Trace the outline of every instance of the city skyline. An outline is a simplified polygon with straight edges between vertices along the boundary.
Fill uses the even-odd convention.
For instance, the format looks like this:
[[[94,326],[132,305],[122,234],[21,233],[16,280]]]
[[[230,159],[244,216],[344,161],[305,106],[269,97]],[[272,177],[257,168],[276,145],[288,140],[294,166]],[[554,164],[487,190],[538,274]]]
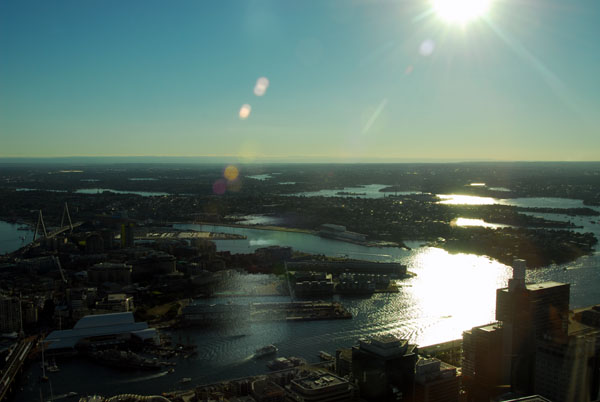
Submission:
[[[0,7],[0,135],[3,144],[0,158],[88,156],[126,156],[205,157],[246,162],[276,161],[365,162],[477,160],[598,161],[600,138],[596,135],[600,105],[600,58],[595,41],[600,31],[595,23],[600,15],[600,5],[590,0],[578,0],[573,3],[494,0],[485,13],[469,21],[456,16],[444,16],[430,1],[329,1],[299,4],[273,2],[221,2],[214,4],[186,1],[170,8],[157,1],[135,2],[3,2]]]

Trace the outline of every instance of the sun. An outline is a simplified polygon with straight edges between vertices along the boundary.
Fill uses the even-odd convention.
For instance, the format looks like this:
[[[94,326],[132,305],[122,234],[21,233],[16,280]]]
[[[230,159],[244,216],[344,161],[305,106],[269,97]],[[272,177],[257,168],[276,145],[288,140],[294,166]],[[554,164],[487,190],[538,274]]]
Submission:
[[[471,21],[486,15],[489,10],[493,0],[432,0],[433,9],[436,15],[447,22],[453,23],[464,24]]]

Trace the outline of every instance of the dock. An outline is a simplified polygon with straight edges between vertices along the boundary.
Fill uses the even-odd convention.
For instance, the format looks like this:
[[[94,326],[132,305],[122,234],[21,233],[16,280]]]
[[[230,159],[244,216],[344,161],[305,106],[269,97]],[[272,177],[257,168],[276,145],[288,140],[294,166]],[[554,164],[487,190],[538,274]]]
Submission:
[[[252,304],[251,317],[253,321],[278,321],[282,320],[289,321],[303,321],[320,320],[343,319],[348,319],[352,318],[352,314],[345,309],[340,303],[335,302],[313,301],[303,301],[301,302],[277,303],[256,303]]]
[[[212,232],[182,231],[155,231],[135,236],[135,240],[151,240],[172,239],[178,240],[182,239],[186,240],[193,239],[218,240],[237,240],[246,239],[246,236],[237,234],[233,234]]]

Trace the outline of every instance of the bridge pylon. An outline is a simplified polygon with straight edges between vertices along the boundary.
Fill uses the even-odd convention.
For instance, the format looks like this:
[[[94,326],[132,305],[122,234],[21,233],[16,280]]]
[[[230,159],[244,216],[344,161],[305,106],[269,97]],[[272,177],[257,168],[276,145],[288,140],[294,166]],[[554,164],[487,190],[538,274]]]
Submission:
[[[73,230],[73,226],[69,211],[67,202],[64,203],[64,204],[62,216],[60,225],[61,229],[65,226],[64,225],[65,215],[68,219],[68,221],[71,233]]]
[[[40,224],[43,230],[44,237],[47,237],[48,234],[47,233],[45,224],[43,218],[42,210],[40,209],[39,211],[37,224],[36,227],[35,232],[34,230],[33,241],[35,241],[37,237],[37,236],[40,226]]]

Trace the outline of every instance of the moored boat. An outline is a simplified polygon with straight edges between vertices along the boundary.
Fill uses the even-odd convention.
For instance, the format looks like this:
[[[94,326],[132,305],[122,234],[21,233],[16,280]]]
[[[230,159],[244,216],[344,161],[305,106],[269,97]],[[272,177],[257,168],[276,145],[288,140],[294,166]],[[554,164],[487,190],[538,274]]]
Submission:
[[[330,361],[334,360],[334,357],[330,354],[324,351],[320,351],[319,354],[319,358],[324,361]]]

